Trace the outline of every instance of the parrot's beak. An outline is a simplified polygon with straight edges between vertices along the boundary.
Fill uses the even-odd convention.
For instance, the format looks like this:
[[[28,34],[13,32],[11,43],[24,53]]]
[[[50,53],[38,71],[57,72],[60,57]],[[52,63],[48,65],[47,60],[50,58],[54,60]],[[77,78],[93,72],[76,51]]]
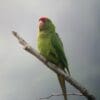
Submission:
[[[41,19],[39,22],[39,29],[42,29],[44,25],[44,23]]]

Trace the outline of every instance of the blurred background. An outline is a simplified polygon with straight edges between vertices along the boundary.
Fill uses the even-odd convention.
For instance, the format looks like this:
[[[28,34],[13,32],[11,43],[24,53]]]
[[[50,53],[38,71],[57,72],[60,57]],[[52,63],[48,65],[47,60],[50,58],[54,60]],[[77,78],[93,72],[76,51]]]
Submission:
[[[56,29],[60,36],[63,42],[66,56],[68,60],[69,64],[69,66],[72,76],[73,77],[84,86],[93,94],[97,97],[97,100],[100,100],[100,44],[100,0],[40,0],[0,0],[0,100],[38,100],[42,97],[45,97],[50,95],[53,93],[61,93],[61,91],[56,75],[50,70],[45,66],[37,59],[22,49],[18,42],[15,38],[11,33],[13,30],[18,32],[32,47],[37,49],[36,44],[38,20],[40,16],[46,16],[50,18],[54,23],[56,27]],[[76,90],[66,82],[66,84],[69,93],[77,93],[78,91]],[[85,97],[73,96],[68,96],[69,100],[85,100]],[[63,100],[63,96],[59,96],[57,97],[53,97],[49,99],[51,100]]]

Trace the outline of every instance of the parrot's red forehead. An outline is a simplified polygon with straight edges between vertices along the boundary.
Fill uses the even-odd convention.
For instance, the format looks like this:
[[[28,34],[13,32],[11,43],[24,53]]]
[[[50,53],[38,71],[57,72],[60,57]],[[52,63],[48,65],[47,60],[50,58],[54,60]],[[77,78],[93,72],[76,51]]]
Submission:
[[[39,21],[41,21],[45,22],[48,18],[46,17],[41,17],[40,16]]]

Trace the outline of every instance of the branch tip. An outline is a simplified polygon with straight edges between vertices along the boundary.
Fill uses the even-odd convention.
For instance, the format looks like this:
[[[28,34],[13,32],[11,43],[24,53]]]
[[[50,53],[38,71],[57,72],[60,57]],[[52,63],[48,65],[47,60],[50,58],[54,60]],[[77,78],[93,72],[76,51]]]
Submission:
[[[17,36],[17,32],[13,31],[12,30],[12,34],[15,36]]]

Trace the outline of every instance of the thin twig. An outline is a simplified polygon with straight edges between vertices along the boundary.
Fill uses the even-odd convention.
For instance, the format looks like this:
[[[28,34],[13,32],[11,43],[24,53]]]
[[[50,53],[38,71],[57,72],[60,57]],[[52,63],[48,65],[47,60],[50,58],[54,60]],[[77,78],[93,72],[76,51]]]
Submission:
[[[51,94],[50,96],[39,98],[42,99],[50,99],[51,97],[58,96],[62,96],[64,94],[53,94],[55,93]],[[68,93],[65,95],[71,95],[80,96],[84,96],[82,94],[78,93]]]
[[[34,49],[22,38],[19,36],[17,32],[13,31],[12,34],[17,38],[19,42],[24,48],[24,50],[25,50],[29,53],[33,55],[43,63],[50,69],[56,73],[64,76],[66,81],[68,82],[77,89],[89,100],[95,100],[95,96],[93,95],[85,88],[74,79],[70,76],[65,73],[65,72],[55,65],[51,63],[48,61]]]

